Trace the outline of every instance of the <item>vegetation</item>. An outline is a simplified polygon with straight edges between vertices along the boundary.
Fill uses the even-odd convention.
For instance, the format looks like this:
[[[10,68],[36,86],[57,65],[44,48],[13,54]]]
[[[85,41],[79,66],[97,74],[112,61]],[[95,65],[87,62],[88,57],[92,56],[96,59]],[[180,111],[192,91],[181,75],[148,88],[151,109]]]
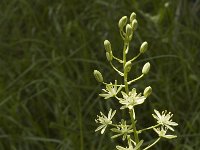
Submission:
[[[9,149],[14,150],[81,150],[85,149],[96,150],[103,150],[114,149],[116,145],[123,145],[118,141],[110,141],[108,135],[100,136],[94,132],[96,128],[95,118],[99,111],[108,112],[110,107],[117,105],[112,102],[105,103],[96,93],[100,92],[101,84],[97,88],[92,72],[98,65],[98,69],[109,82],[113,78],[119,79],[114,72],[109,72],[110,68],[107,64],[103,44],[104,39],[109,39],[114,49],[122,49],[122,43],[118,33],[118,26],[113,22],[117,22],[122,15],[136,12],[139,24],[134,41],[130,46],[134,49],[138,49],[142,42],[146,40],[149,44],[149,50],[135,63],[132,76],[139,75],[144,62],[150,61],[151,65],[151,71],[143,81],[137,82],[136,87],[140,91],[147,85],[151,85],[154,90],[151,96],[143,108],[135,111],[142,114],[136,119],[145,121],[145,126],[138,124],[140,129],[153,124],[152,120],[145,117],[152,112],[154,108],[159,110],[163,108],[176,113],[174,119],[179,125],[176,129],[177,139],[161,142],[153,148],[157,150],[194,150],[200,147],[200,131],[199,127],[200,101],[199,95],[200,87],[200,50],[200,29],[199,8],[200,2],[196,0],[178,0],[170,1],[162,0],[146,1],[126,0],[122,1],[92,0],[85,1],[71,0],[59,0],[55,1],[43,0],[0,0],[0,6],[0,77],[0,149],[5,150]],[[145,140],[153,141],[153,134],[145,134]],[[136,51],[129,51],[130,56],[136,55]],[[119,51],[115,51],[116,56],[121,56]]]

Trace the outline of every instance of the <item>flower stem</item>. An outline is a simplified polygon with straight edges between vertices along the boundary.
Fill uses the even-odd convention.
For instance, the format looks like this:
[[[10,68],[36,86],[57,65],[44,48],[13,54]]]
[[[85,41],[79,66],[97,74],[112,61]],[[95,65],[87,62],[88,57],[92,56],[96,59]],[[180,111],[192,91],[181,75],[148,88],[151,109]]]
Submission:
[[[129,93],[128,84],[127,78],[127,74],[128,74],[125,69],[126,59],[126,51],[128,47],[128,42],[127,44],[125,40],[124,42],[123,55],[123,62],[124,76],[124,80],[125,90],[127,94]]]
[[[146,150],[150,148],[158,142],[161,138],[159,137],[157,140],[150,145],[143,149],[144,150]]]
[[[128,82],[128,84],[130,84],[140,79],[145,75],[143,74],[138,77]]]
[[[138,132],[137,131],[135,121],[133,117],[133,110],[129,110],[130,115],[132,124],[133,132],[134,132],[134,136],[136,144],[140,143],[139,142]],[[140,149],[141,148],[137,149],[140,150]]]
[[[138,131],[138,133],[140,133],[144,131],[152,129],[157,127],[161,125],[159,124],[146,128],[143,129]]]

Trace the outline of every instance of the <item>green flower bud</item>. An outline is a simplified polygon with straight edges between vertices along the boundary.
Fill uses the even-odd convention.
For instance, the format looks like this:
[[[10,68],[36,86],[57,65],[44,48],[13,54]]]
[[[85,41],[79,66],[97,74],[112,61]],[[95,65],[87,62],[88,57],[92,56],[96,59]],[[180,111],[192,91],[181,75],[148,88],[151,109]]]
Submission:
[[[134,19],[131,23],[131,25],[134,31],[135,29],[136,31],[138,24],[138,23],[136,19]]]
[[[105,40],[104,43],[105,50],[110,53],[111,53],[112,49],[111,48],[111,43],[107,40]]]
[[[140,48],[140,53],[142,53],[146,52],[146,51],[148,47],[148,43],[146,41],[144,42],[143,42]]]
[[[106,52],[106,57],[108,61],[112,61],[113,58],[112,53]]]
[[[136,20],[136,15],[133,11],[132,14],[130,16],[130,22],[132,22],[135,18]]]
[[[95,79],[99,82],[103,82],[103,77],[101,73],[97,70],[94,70],[93,74],[94,74]]]
[[[126,33],[127,37],[130,37],[132,35],[133,31],[133,30],[130,24],[127,24],[126,27]]]
[[[145,75],[149,72],[150,68],[150,63],[148,62],[143,66],[142,73]]]
[[[146,87],[143,93],[144,97],[146,97],[146,98],[152,93],[152,89],[149,85],[148,87]]]
[[[123,29],[124,25],[125,26],[127,22],[127,16],[123,16],[119,21],[118,26],[120,29]]]
[[[125,67],[125,72],[129,72],[131,69],[132,65],[131,61],[127,61],[129,62],[126,62],[124,69]]]

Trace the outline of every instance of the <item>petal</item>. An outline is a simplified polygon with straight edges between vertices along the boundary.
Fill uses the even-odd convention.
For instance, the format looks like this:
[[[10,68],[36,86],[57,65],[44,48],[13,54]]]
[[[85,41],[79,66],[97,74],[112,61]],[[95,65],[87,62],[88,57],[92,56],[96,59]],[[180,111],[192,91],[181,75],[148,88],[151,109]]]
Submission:
[[[105,125],[101,125],[98,127],[97,128],[95,131],[96,132],[102,129]]]
[[[172,131],[174,131],[174,129],[170,126],[166,124],[165,125],[166,127]]]
[[[161,118],[161,114],[159,112],[159,110],[158,112],[155,108],[154,111],[158,117],[159,118]]]
[[[115,109],[112,113],[111,118],[112,119],[116,113],[116,111]]]
[[[165,135],[161,137],[163,137],[169,139],[176,138],[178,136],[174,135]]]
[[[121,92],[124,99],[127,99],[128,95],[124,92],[123,91]]]
[[[168,125],[175,126],[179,125],[178,124],[178,123],[170,121],[169,120]]]
[[[134,87],[131,92],[131,95],[136,96],[137,92],[136,94],[136,89]]]
[[[108,119],[110,119],[112,111],[112,109],[110,109],[108,115]]]
[[[111,137],[112,139],[115,138],[116,138],[122,135],[122,133],[120,134],[118,134]]]
[[[99,96],[104,97],[108,96],[110,94],[99,94]]]
[[[141,97],[136,99],[136,103],[137,105],[140,104],[144,103],[144,102],[146,98],[145,97]]]
[[[159,120],[159,118],[154,114],[151,115],[157,120]]]
[[[124,87],[122,86],[120,86],[117,91],[117,93]]]
[[[101,134],[103,134],[104,133],[107,126],[106,124],[102,130],[101,129]]]
[[[127,148],[122,147],[118,145],[118,146],[115,147],[119,150],[127,150]]]
[[[136,150],[140,148],[143,143],[143,140],[141,140],[136,146],[133,150]]]

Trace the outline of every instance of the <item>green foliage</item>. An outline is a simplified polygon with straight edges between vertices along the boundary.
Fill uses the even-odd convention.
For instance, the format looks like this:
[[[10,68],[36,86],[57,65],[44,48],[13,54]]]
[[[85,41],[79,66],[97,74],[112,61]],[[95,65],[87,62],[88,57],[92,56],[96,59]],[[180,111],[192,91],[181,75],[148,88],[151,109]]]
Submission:
[[[138,50],[141,42],[147,40],[149,44],[148,50],[143,57],[132,65],[130,76],[134,76],[141,73],[141,65],[148,61],[151,63],[151,73],[136,85],[139,90],[147,85],[151,85],[154,90],[151,96],[144,107],[136,113],[142,112],[137,121],[144,120],[147,126],[154,123],[144,116],[152,112],[154,108],[166,108],[173,112],[177,112],[174,119],[180,124],[177,128],[178,139],[159,143],[153,148],[157,150],[163,149],[186,150],[196,149],[200,148],[199,135],[199,120],[200,104],[199,100],[200,80],[200,65],[199,61],[200,53],[199,5],[198,0],[167,1],[163,0],[146,1],[126,0],[122,1],[92,0],[85,1],[75,0],[58,0],[54,1],[44,0],[0,0],[0,69],[0,120],[0,150],[53,150],[57,149],[62,150],[68,149],[73,150],[87,149],[94,150],[103,150],[114,149],[114,145],[121,145],[120,141],[110,141],[107,135],[100,136],[94,133],[97,124],[93,121],[99,111],[107,112],[109,107],[116,105],[109,101],[106,106],[104,102],[100,101],[96,94],[100,87],[96,87],[96,83],[91,73],[96,66],[108,81],[117,76],[111,72],[107,64],[102,44],[104,39],[110,39],[113,50],[120,48],[122,44],[117,32],[119,27],[112,22],[117,22],[122,14],[129,14],[133,11],[137,12],[138,24],[137,34],[131,47]],[[153,140],[151,134],[146,134],[144,140]],[[129,50],[130,56],[135,55],[133,51]],[[116,56],[120,56],[120,52],[115,51]],[[142,124],[138,124],[138,128],[144,128]]]

